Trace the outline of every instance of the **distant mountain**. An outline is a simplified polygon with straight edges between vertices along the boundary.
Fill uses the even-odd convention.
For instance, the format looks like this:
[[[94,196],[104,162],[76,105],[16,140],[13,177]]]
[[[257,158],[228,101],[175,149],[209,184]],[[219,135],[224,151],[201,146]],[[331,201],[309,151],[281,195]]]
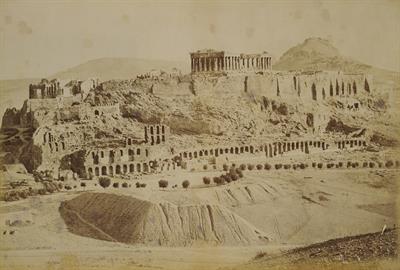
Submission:
[[[113,79],[126,79],[135,78],[137,75],[142,74],[154,69],[169,71],[174,68],[176,68],[184,73],[190,72],[188,63],[184,61],[175,61],[153,60],[130,58],[101,58],[99,59],[91,60],[82,64],[70,68],[49,76],[48,78],[69,79],[75,79],[84,80],[90,78],[98,78],[102,81]],[[24,100],[28,98],[28,88],[30,83],[38,82],[41,78],[35,78],[27,79],[6,80],[0,80],[0,116],[2,115],[7,107],[15,107],[20,108],[22,105]]]
[[[308,38],[302,43],[287,50],[273,66],[273,69],[280,70],[306,70],[304,71],[313,70],[342,70],[346,72],[364,72],[373,68],[369,65],[367,65],[340,54],[339,50],[332,45],[329,41],[321,38]]]
[[[87,62],[57,73],[49,77],[51,78],[66,79],[79,79],[83,80],[89,78],[99,78],[101,81],[113,79],[126,79],[135,78],[137,75],[142,74],[154,69],[169,71],[173,68],[176,68],[184,73],[189,71],[190,67],[187,62],[183,61],[148,60],[144,59],[128,58],[101,58],[99,59],[91,60]]]
[[[273,64],[273,70],[280,70],[285,71],[296,70],[309,71],[328,70],[343,71],[349,73],[364,73],[373,75],[375,87],[382,93],[394,90],[397,94],[400,92],[400,73],[379,68],[374,67],[360,62],[349,57],[343,56],[328,40],[320,38],[307,38],[304,42],[289,49],[281,56],[277,62]]]

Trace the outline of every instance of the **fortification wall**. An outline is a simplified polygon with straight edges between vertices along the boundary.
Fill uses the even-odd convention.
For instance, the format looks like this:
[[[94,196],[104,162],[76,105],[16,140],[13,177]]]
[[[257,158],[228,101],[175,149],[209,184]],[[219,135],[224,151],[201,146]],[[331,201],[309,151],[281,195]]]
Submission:
[[[345,99],[351,97],[353,98],[370,93],[372,89],[372,76],[361,74],[344,74],[340,72],[323,71],[323,72],[302,73],[298,72],[253,74],[222,76],[209,77],[203,76],[197,76],[193,77],[193,84],[194,92],[198,94],[204,94],[216,92],[223,94],[239,94],[245,92],[259,96],[264,96],[268,98],[275,99],[279,98],[288,103],[306,103],[312,105],[314,101],[320,103],[331,98]]]

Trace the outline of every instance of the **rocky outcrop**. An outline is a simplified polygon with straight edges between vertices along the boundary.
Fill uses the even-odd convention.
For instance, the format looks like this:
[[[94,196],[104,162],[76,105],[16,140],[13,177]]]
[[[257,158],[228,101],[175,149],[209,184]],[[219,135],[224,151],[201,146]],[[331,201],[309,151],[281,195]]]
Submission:
[[[195,205],[176,205],[166,202],[153,202],[137,199],[133,197],[101,193],[87,193],[79,196],[69,201],[62,202],[59,211],[71,233],[103,240],[134,244],[159,245],[166,246],[186,246],[204,243],[218,245],[256,245],[268,242],[268,237],[245,220],[223,207],[218,205],[203,204]]]
[[[7,109],[4,114],[2,120],[2,128],[7,127],[12,127],[20,124],[20,110],[18,110],[15,108],[7,108]]]

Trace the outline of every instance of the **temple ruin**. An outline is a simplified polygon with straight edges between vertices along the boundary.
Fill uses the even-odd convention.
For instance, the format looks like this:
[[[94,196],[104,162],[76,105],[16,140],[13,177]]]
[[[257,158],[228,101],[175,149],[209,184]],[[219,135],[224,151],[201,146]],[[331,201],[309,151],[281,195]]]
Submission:
[[[272,65],[271,56],[266,52],[255,54],[239,54],[231,53],[224,51],[219,51],[208,49],[204,50],[199,50],[190,54],[191,60],[191,70],[192,74],[203,73],[215,73],[232,72],[267,71],[272,70]]]

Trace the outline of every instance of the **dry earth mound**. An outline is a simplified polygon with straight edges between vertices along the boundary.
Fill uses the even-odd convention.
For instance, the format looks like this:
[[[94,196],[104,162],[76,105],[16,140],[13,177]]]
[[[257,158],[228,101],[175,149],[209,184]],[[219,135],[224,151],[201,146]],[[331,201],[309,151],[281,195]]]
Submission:
[[[281,255],[271,255],[269,256],[265,253],[259,253],[254,260],[249,263],[233,268],[236,269],[330,269],[343,269],[346,265],[347,269],[378,269],[375,263],[379,260],[384,260],[389,264],[391,260],[396,259],[398,255],[397,246],[397,229],[387,229],[384,233],[380,232],[365,234],[334,239],[300,248],[293,249]],[[381,270],[386,267],[379,267]],[[389,268],[393,270],[398,268]]]
[[[243,219],[221,206],[215,205],[190,205],[178,206],[167,202],[157,203],[138,199],[133,197],[102,193],[86,193],[68,201],[62,202],[59,211],[69,230],[73,233],[84,236],[104,240],[135,244],[174,246],[180,246],[197,245],[202,243],[220,245],[250,245],[265,244],[268,240],[267,236]]]

